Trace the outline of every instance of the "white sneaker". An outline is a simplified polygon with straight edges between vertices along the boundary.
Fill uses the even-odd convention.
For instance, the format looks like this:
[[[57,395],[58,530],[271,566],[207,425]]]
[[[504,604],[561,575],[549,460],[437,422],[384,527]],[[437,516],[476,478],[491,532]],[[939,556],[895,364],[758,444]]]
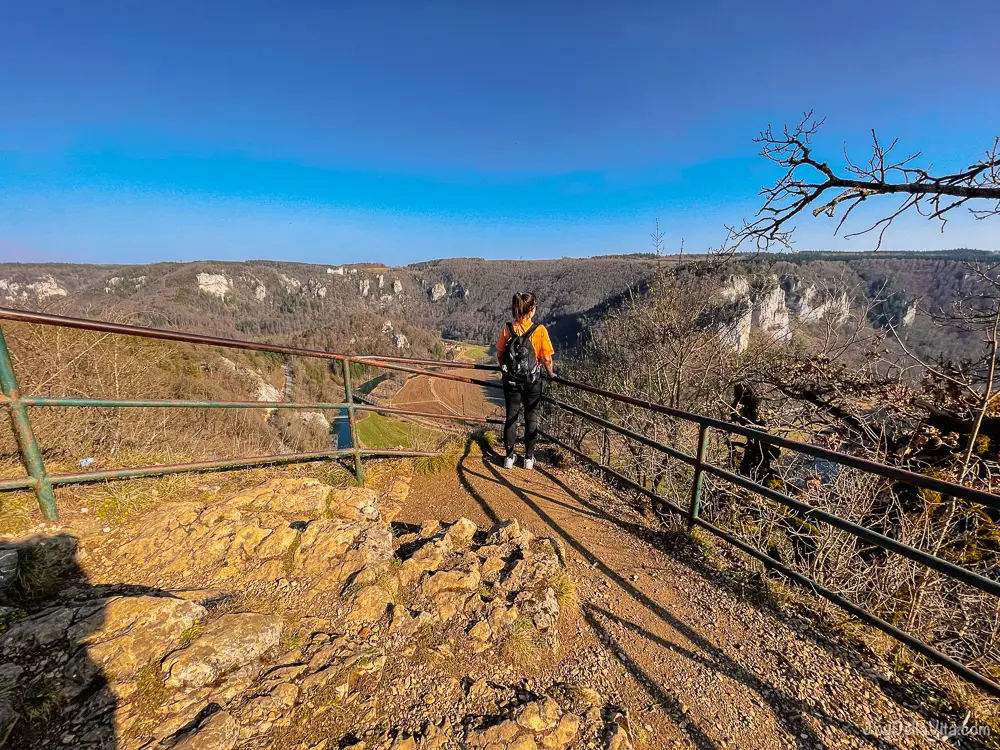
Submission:
[[[516,459],[516,454],[512,453],[505,458],[503,465],[505,469],[513,469]]]
[[[533,470],[534,462],[534,458],[524,458],[524,470]]]

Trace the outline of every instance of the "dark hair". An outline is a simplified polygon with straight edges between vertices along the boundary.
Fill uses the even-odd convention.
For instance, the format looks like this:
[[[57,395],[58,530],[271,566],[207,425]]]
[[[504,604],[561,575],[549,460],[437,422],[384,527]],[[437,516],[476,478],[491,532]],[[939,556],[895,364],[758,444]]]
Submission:
[[[513,294],[511,310],[515,321],[525,318],[535,306],[535,293],[521,293]]]

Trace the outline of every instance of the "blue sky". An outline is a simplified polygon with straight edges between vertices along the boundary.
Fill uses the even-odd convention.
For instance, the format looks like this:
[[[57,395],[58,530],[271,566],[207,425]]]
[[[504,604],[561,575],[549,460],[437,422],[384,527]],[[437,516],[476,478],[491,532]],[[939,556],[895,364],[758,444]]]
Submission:
[[[757,210],[756,190],[775,175],[751,142],[762,126],[796,121],[807,108],[829,117],[817,149],[836,163],[846,142],[860,157],[873,127],[943,169],[976,160],[1000,131],[1000,56],[990,31],[1000,22],[1000,2],[747,2],[321,2],[0,2],[0,260],[139,262],[159,260],[270,258],[326,263],[376,260],[399,264],[440,256],[530,257],[647,251],[654,218],[665,231],[667,247],[701,251],[723,240],[723,227]],[[954,220],[943,235],[925,221],[903,221],[887,238],[886,247],[921,249],[961,246],[1000,249],[1000,223]],[[828,221],[802,221],[796,247],[870,249],[871,240],[837,240]]]

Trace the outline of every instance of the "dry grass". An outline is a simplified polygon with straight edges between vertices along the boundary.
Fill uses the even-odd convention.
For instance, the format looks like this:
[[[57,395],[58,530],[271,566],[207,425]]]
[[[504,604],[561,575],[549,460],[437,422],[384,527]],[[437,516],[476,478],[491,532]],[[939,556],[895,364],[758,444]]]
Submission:
[[[49,722],[57,715],[62,704],[58,686],[48,678],[44,676],[40,676],[21,689],[13,696],[15,709],[20,716],[24,726],[14,728],[29,732],[34,728]]]
[[[64,329],[12,324],[4,329],[23,393],[31,395],[119,399],[172,398],[214,401],[229,399],[254,400],[257,386],[245,371],[259,372],[264,381],[280,381],[280,359],[257,353],[224,352],[226,358],[236,361],[237,369],[223,362],[219,353],[188,345]],[[91,471],[166,463],[278,453],[282,443],[304,450],[320,450],[329,445],[330,435],[292,414],[285,414],[287,425],[270,419],[262,409],[64,408],[33,409],[31,419],[38,442],[46,448],[46,469],[51,473],[77,472],[81,458],[92,458]],[[41,519],[31,509],[30,492],[1,496],[0,533],[18,533]],[[0,429],[0,478],[24,477],[17,446],[10,429]],[[127,491],[113,490],[101,500],[111,521],[131,516],[142,499]],[[301,401],[318,398],[335,384],[324,372],[319,379],[307,379],[311,392],[296,395]],[[57,495],[75,497],[77,488],[62,488]]]
[[[567,570],[560,570],[552,575],[546,582],[547,586],[552,588],[562,611],[570,612],[574,612],[578,611],[580,604],[580,600],[575,580],[571,577]]]
[[[357,481],[352,469],[349,469],[338,461],[331,461],[317,477],[325,484],[335,487],[340,487],[357,486]]]
[[[0,494],[0,536],[11,536],[22,533],[41,520],[41,515],[33,492],[17,491]]]
[[[335,461],[325,464],[322,473],[313,468],[313,474],[326,484],[335,487],[365,487],[383,493],[389,490],[395,480],[401,476],[412,474],[412,460],[407,458],[380,458],[368,457],[363,460],[364,482],[359,484],[354,473],[353,458],[348,458],[345,462]]]
[[[15,588],[22,597],[29,600],[45,598],[55,590],[62,574],[66,570],[65,560],[61,559],[58,552],[41,545],[33,544],[18,548],[18,570]]]
[[[458,460],[456,455],[443,454],[435,456],[424,456],[413,458],[413,468],[415,473],[423,475],[436,474],[456,467]]]
[[[123,523],[147,508],[155,504],[160,492],[152,493],[152,482],[145,482],[137,480],[108,483],[100,488],[98,498],[95,504],[96,515],[102,520]],[[164,499],[170,499],[168,494]]]
[[[520,618],[511,627],[502,645],[502,654],[520,669],[533,671],[538,669],[543,655],[546,650],[546,644],[543,636],[527,618]]]

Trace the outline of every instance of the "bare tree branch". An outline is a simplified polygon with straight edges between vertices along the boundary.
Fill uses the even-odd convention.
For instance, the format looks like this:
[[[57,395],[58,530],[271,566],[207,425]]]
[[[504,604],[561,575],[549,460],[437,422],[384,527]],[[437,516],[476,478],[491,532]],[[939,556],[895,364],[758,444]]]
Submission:
[[[978,220],[1000,214],[1000,136],[996,139],[983,158],[965,169],[951,174],[933,175],[930,167],[914,166],[921,152],[896,157],[897,139],[885,147],[872,130],[872,154],[866,164],[853,162],[845,149],[845,169],[840,175],[828,163],[813,157],[812,140],[825,121],[808,112],[796,128],[786,127],[778,134],[769,126],[754,140],[761,145],[760,155],[782,167],[786,172],[771,186],[763,187],[759,194],[766,200],[753,221],[744,221],[741,227],[730,226],[727,246],[732,252],[746,242],[753,242],[758,250],[765,251],[776,245],[791,248],[792,220],[808,209],[815,218],[823,214],[832,219],[846,205],[835,229],[838,234],[854,209],[872,198],[895,195],[904,197],[897,208],[864,229],[844,235],[849,238],[876,232],[878,250],[888,229],[896,218],[910,211],[940,222],[942,232],[951,211],[973,201],[980,202],[966,208]]]

